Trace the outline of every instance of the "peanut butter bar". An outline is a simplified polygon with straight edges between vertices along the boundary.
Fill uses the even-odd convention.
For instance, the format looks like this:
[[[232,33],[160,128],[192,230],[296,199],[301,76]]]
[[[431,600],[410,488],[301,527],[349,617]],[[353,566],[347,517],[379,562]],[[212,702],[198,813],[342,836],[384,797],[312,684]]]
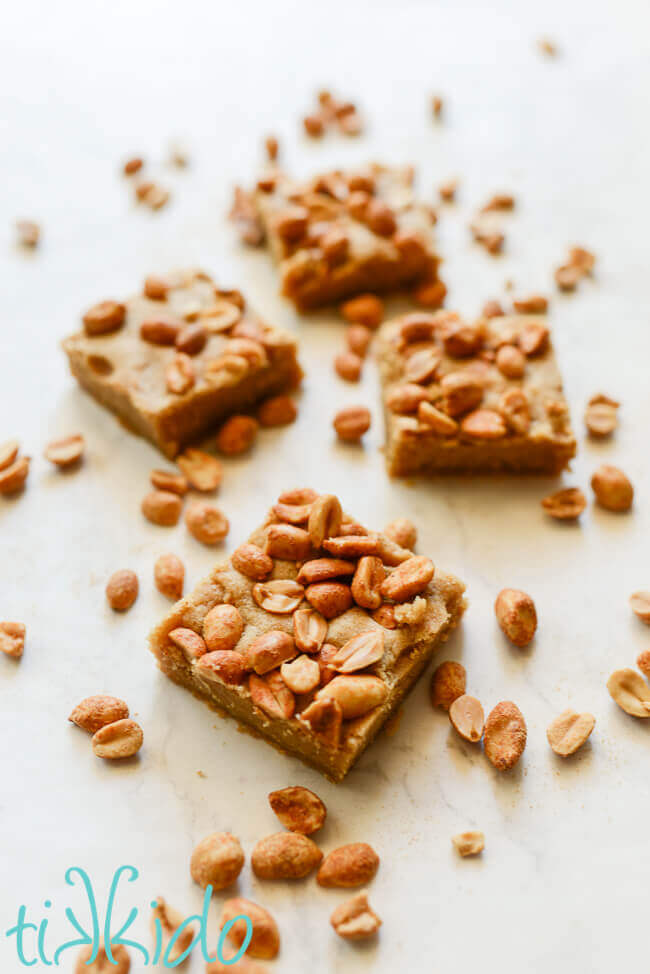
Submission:
[[[432,229],[435,217],[430,207],[415,201],[413,189],[413,171],[410,167],[394,168],[373,164],[354,172],[332,171],[316,177],[305,183],[297,183],[278,171],[260,179],[252,195],[237,189],[231,216],[247,243],[261,243],[265,238],[279,266],[282,292],[300,309],[314,308],[363,292],[386,292],[417,283],[436,281],[439,259],[434,248]]]
[[[454,313],[443,311],[435,313],[411,312],[384,324],[380,330],[378,355],[380,363],[387,434],[386,459],[390,474],[495,472],[556,474],[566,468],[577,450],[546,318],[535,314],[515,314],[481,319],[470,325]]]
[[[296,343],[288,333],[267,325],[248,309],[240,292],[221,290],[204,272],[190,271],[146,279],[143,293],[123,303],[107,300],[91,308],[83,317],[83,330],[66,339],[63,344],[73,375],[100,403],[115,413],[131,430],[151,440],[166,456],[173,458],[188,443],[208,432],[227,416],[249,408],[266,397],[297,386],[302,374],[296,358]]]
[[[333,779],[341,781],[419,677],[437,648],[457,625],[465,608],[464,585],[454,576],[435,569],[431,560],[399,546],[385,535],[372,532],[342,512],[338,498],[305,488],[284,492],[260,528],[186,598],[181,599],[150,636],[150,647],[165,675]]]

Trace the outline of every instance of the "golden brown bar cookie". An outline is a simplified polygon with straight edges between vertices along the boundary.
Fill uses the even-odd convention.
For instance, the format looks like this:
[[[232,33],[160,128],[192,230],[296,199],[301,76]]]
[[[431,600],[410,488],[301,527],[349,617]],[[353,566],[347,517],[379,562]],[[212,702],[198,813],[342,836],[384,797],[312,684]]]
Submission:
[[[452,575],[436,569],[429,558],[412,554],[382,534],[372,532],[344,514],[336,497],[304,489],[283,493],[260,528],[186,598],[179,602],[150,636],[150,647],[165,675],[337,781],[343,778],[403,699],[438,648],[461,619],[465,606],[464,585]]]
[[[80,384],[135,432],[151,440],[167,456],[173,458],[184,446],[216,427],[227,416],[248,409],[265,397],[296,387],[303,375],[296,359],[296,342],[289,333],[267,325],[248,309],[240,292],[220,290],[208,275],[196,270],[146,278],[143,293],[123,302],[105,301],[88,310],[83,317],[83,329],[63,342],[72,372]]]
[[[389,472],[393,475],[497,472],[555,474],[567,467],[577,448],[546,319],[542,315],[518,314],[480,319],[470,325],[453,312],[441,311],[433,314],[422,312],[408,313],[384,324],[380,330],[378,352],[382,381],[387,436],[386,457]]]
[[[418,283],[436,281],[439,259],[435,251],[432,228],[436,220],[431,208],[415,200],[413,188],[413,171],[410,167],[394,168],[373,164],[358,170],[327,172],[303,183],[296,182],[277,170],[260,179],[252,195],[237,189],[231,217],[248,243],[260,243],[265,239],[279,266],[282,292],[300,309],[310,309],[365,292],[387,292]]]

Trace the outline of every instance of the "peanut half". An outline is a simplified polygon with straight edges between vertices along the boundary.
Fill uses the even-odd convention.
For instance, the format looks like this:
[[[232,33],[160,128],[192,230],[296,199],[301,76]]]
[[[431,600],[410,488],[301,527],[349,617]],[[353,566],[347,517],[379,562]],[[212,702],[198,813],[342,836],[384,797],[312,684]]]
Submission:
[[[176,462],[190,485],[197,490],[204,492],[212,492],[220,486],[223,478],[223,468],[221,463],[218,459],[203,451],[195,448],[188,448],[178,456]]]
[[[245,658],[247,666],[259,675],[263,675],[275,669],[296,656],[297,652],[293,637],[281,630],[270,630],[255,638],[247,647],[245,653]]]
[[[318,662],[309,656],[302,654],[292,661],[282,663],[280,670],[282,679],[291,692],[297,694],[308,694],[317,688],[320,682],[320,668]]]
[[[449,718],[452,725],[459,734],[466,740],[474,743],[480,740],[483,734],[484,726],[484,712],[482,706],[478,700],[470,695],[464,694],[453,701],[449,708]]]
[[[292,832],[310,835],[322,827],[325,821],[327,812],[324,803],[315,793],[306,788],[299,786],[291,786],[270,793],[268,799],[273,811],[283,826]]]
[[[388,688],[382,680],[375,676],[354,674],[337,676],[317,692],[316,699],[321,700],[327,699],[337,702],[341,709],[343,719],[347,720],[364,715],[385,701],[388,696]],[[302,714],[307,720],[307,710]]]
[[[331,925],[339,936],[345,939],[354,940],[365,939],[373,936],[378,931],[382,921],[370,906],[366,892],[362,891],[338,906],[333,912],[330,919]]]
[[[650,591],[639,591],[632,594],[629,599],[630,606],[638,618],[647,625],[650,625]]]
[[[120,760],[134,756],[142,748],[143,738],[143,731],[137,722],[129,718],[124,718],[106,725],[97,730],[92,739],[93,752],[99,757],[111,760]]]
[[[562,489],[543,498],[540,504],[546,513],[558,520],[576,520],[586,507],[587,502],[582,489],[573,487]]]
[[[313,841],[303,834],[292,832],[284,832],[271,835],[259,841],[253,849],[251,863],[253,871],[258,878],[267,880],[300,879],[310,874],[322,862],[323,854]]]
[[[644,679],[632,669],[626,668],[614,672],[607,681],[607,688],[614,701],[627,713],[638,718],[650,718],[650,688]]]
[[[560,756],[564,757],[574,754],[588,739],[595,725],[595,718],[589,713],[578,714],[569,708],[554,719],[547,729],[547,739],[553,751]]]
[[[216,890],[224,889],[235,882],[243,867],[245,857],[239,841],[235,836],[226,832],[218,832],[208,836],[195,847],[190,860],[190,872],[193,880],[204,889],[210,885]]]
[[[84,437],[80,434],[75,434],[64,438],[51,442],[45,447],[44,455],[48,460],[56,466],[62,468],[69,467],[77,463],[81,460],[85,446]]]

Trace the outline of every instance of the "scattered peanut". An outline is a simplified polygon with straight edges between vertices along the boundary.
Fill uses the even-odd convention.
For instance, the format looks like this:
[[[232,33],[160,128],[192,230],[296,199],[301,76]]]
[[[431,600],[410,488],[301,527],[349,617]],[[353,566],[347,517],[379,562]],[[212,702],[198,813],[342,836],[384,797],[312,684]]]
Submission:
[[[322,862],[316,878],[319,885],[325,887],[350,888],[365,885],[373,879],[379,867],[379,858],[373,848],[366,843],[352,843],[340,847],[329,853]]]
[[[229,418],[220,429],[216,439],[217,448],[226,455],[230,456],[239,455],[249,450],[252,446],[258,432],[259,424],[253,417],[244,415],[237,415]]]
[[[431,701],[433,705],[448,711],[455,700],[465,695],[466,691],[466,671],[463,665],[455,661],[445,661],[438,665],[432,676],[430,690]]]
[[[650,626],[650,591],[639,591],[631,594],[629,601],[631,607],[633,611],[640,620]]]
[[[229,922],[242,915],[248,917],[252,926],[252,936],[246,951],[246,956],[263,959],[272,959],[278,954],[280,947],[280,937],[277,925],[271,914],[267,910],[248,899],[238,897],[224,901],[219,921],[219,929],[223,929]],[[244,920],[238,920],[229,928],[228,937],[235,947],[240,948],[247,936],[248,926]]]
[[[359,442],[364,434],[367,432],[371,424],[371,416],[369,411],[366,407],[360,406],[351,406],[340,410],[335,416],[333,422],[333,426],[340,440],[347,442]]]
[[[163,897],[157,895],[151,916],[151,927],[155,943],[158,939],[158,929],[161,933],[162,954],[167,967],[174,967],[174,962],[178,960],[190,946],[196,933],[193,925],[186,925],[180,935],[175,936],[179,928],[184,923],[185,918],[181,913],[170,906]],[[169,942],[175,937],[174,946],[168,951]]]
[[[137,598],[139,589],[139,584],[137,576],[133,571],[127,570],[119,570],[112,574],[106,586],[106,597],[109,604],[112,609],[118,611],[126,611],[132,606]]]
[[[259,841],[254,848],[251,857],[252,870],[259,879],[275,880],[288,879],[300,879],[310,874],[322,861],[323,854],[313,841],[305,835],[294,832],[284,832],[271,835]]]
[[[614,701],[627,713],[635,717],[646,718],[650,717],[650,688],[640,675],[630,668],[614,671],[607,681],[607,688]]]
[[[485,844],[485,838],[483,832],[478,831],[467,831],[453,836],[451,841],[459,855],[463,857],[478,855],[483,851]]]
[[[180,496],[184,496],[189,488],[188,482],[185,476],[177,472],[158,469],[151,470],[150,479],[154,488],[167,492],[175,493]]]
[[[155,490],[148,493],[144,498],[141,506],[142,512],[149,521],[159,526],[173,526],[177,524],[182,510],[182,501],[178,494],[165,490]]]
[[[547,730],[547,739],[553,751],[560,756],[564,757],[574,754],[586,741],[589,737],[595,724],[595,718],[589,713],[578,714],[569,708],[552,721]]]
[[[598,503],[607,510],[615,512],[625,512],[631,508],[634,494],[634,488],[626,475],[617,467],[611,465],[603,464],[595,471],[591,479],[591,485]]]
[[[66,468],[78,463],[81,459],[83,454],[85,443],[83,436],[79,434],[75,434],[62,439],[50,442],[45,449],[44,456],[55,465],[61,468]]]
[[[200,542],[209,546],[218,544],[225,538],[228,533],[230,525],[228,520],[220,509],[206,502],[197,500],[188,505],[185,515],[185,525],[194,538]]]
[[[174,601],[182,598],[184,583],[185,571],[183,563],[176,555],[169,553],[160,556],[156,561],[154,567],[154,579],[156,587],[161,594]]]
[[[191,487],[203,492],[210,492],[216,490],[221,484],[223,477],[223,468],[220,461],[204,451],[189,447],[177,457],[177,463]]]
[[[108,959],[104,946],[100,946],[94,961],[89,963],[95,949],[92,943],[80,950],[73,974],[129,974],[131,967],[130,957],[125,947],[121,944],[111,944],[111,952],[112,960]]]
[[[239,841],[234,835],[226,832],[216,832],[206,837],[195,848],[190,859],[190,872],[193,880],[204,889],[210,884],[215,891],[224,889],[234,883],[243,868],[245,857]]]
[[[551,494],[542,499],[541,505],[548,515],[558,520],[576,520],[585,509],[587,502],[583,491],[579,488],[565,488]]]
[[[123,700],[109,695],[96,695],[85,698],[73,710],[67,719],[89,733],[94,734],[103,727],[129,717],[129,708]]]
[[[120,760],[134,756],[142,748],[143,738],[143,731],[137,722],[129,718],[124,718],[106,725],[97,730],[92,739],[93,752],[99,757],[111,760]]]
[[[25,639],[26,629],[25,625],[19,622],[4,621],[0,623],[0,652],[10,657],[17,659],[23,655]]]
[[[327,814],[325,805],[315,793],[301,786],[293,786],[269,793],[268,799],[273,811],[283,826],[288,830],[306,835],[311,835],[323,826]]]
[[[373,911],[368,902],[367,894],[363,891],[338,906],[333,912],[330,919],[331,925],[339,936],[345,939],[353,940],[366,939],[376,934],[382,922],[378,915]]]
[[[526,647],[534,637],[537,626],[537,618],[535,606],[531,597],[524,592],[512,589],[503,589],[499,594],[495,602],[495,611],[498,623],[505,635],[512,643],[520,648]]]
[[[459,734],[466,740],[474,743],[480,740],[483,734],[484,726],[484,712],[479,700],[465,693],[452,702],[449,708],[449,718],[452,725]]]
[[[522,713],[516,705],[508,700],[496,705],[490,713],[486,721],[484,735],[484,748],[486,756],[497,770],[509,770],[514,767],[521,757],[525,748],[527,736],[527,729]]]

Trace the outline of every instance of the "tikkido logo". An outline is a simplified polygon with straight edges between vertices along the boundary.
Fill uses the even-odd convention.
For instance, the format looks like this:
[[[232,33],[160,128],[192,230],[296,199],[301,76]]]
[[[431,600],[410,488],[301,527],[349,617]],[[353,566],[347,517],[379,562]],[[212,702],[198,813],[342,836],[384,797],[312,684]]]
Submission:
[[[118,887],[123,874],[129,883],[137,881],[139,873],[136,867],[125,865],[118,868],[113,875],[102,924],[93,885],[86,871],[79,867],[71,867],[65,873],[65,883],[74,888],[79,880],[84,889],[89,913],[88,932],[68,905],[65,909],[65,917],[79,936],[63,943],[54,949],[46,944],[48,921],[46,916],[38,924],[28,920],[26,905],[19,906],[16,924],[5,932],[8,939],[14,937],[18,959],[24,967],[33,967],[39,963],[46,966],[59,966],[61,956],[69,950],[90,947],[90,955],[86,963],[93,964],[103,946],[109,963],[117,967],[119,959],[115,959],[114,951],[120,946],[140,953],[139,963],[145,966],[161,965],[169,969],[176,968],[185,961],[198,945],[206,963],[217,961],[227,966],[234,964],[245,954],[252,937],[252,922],[246,914],[239,914],[226,923],[220,933],[215,956],[210,956],[207,945],[208,915],[213,889],[209,884],[205,890],[202,913],[189,916],[182,921],[169,940],[165,943],[160,918],[154,917],[154,950],[150,950],[135,939],[127,939],[125,935],[136,919],[139,911],[133,907],[117,933],[111,935],[111,928],[116,906]],[[224,942],[234,924],[243,920],[246,926],[246,935],[237,953],[226,959],[222,952]],[[197,924],[198,931],[189,945],[176,958],[175,951],[187,929]],[[49,911],[52,907],[52,902],[46,899],[43,906]],[[154,899],[150,906],[155,910],[158,904]]]

